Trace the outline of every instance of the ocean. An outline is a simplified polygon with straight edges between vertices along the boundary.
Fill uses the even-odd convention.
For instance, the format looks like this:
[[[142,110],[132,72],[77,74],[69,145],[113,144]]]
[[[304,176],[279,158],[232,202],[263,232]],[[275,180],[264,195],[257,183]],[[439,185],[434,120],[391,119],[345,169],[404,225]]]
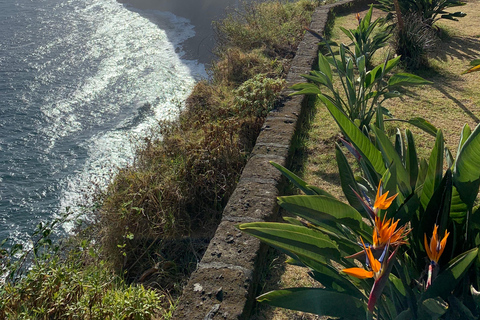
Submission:
[[[196,60],[182,59],[183,53],[182,42],[194,36],[194,26],[186,19],[167,12],[137,9],[113,0],[0,0],[0,240],[8,237],[18,241],[26,241],[38,222],[51,220],[69,208],[75,212],[81,212],[82,205],[90,205],[88,198],[96,187],[104,188],[117,169],[133,162],[135,147],[158,126],[158,121],[176,117],[184,100],[197,80],[206,76],[204,66]]]

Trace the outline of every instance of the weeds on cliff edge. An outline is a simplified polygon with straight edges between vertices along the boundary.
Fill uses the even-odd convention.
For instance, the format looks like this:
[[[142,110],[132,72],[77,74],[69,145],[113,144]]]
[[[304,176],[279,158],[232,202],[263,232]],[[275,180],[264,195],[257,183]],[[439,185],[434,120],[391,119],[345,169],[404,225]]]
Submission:
[[[246,6],[242,14],[238,12],[215,24],[220,43],[216,51],[218,58],[212,65],[209,79],[198,82],[187,101],[178,121],[159,124],[159,130],[163,139],[146,138],[144,144],[137,152],[135,163],[119,172],[102,197],[102,206],[96,213],[93,237],[103,249],[103,253],[113,264],[118,272],[125,273],[128,279],[152,284],[177,292],[182,288],[171,284],[180,280],[180,276],[193,270],[202,253],[201,246],[205,247],[216,228],[225,205],[234,188],[262,125],[265,116],[283,87],[283,81],[279,80],[288,70],[287,61],[291,58],[316,5],[316,1],[301,0],[297,2],[268,2]],[[183,240],[187,235],[190,240]]]
[[[157,290],[147,289],[140,285],[128,285],[117,275],[111,273],[105,262],[99,259],[98,248],[85,239],[80,241],[75,237],[65,240],[59,239],[57,231],[66,221],[73,222],[72,213],[68,212],[49,223],[39,223],[31,236],[29,244],[16,243],[11,238],[0,241],[0,319],[150,319],[157,316],[167,320],[174,306],[174,301],[164,294],[160,294]]]

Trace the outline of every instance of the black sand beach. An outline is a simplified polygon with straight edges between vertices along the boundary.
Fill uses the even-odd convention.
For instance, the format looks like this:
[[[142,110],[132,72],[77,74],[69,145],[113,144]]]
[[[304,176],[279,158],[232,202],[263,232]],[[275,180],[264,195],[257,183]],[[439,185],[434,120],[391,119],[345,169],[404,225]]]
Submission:
[[[212,51],[214,44],[214,34],[212,26],[212,22],[225,16],[226,10],[228,10],[241,7],[244,1],[236,0],[117,0],[121,3],[124,3],[138,9],[147,10],[147,9],[154,10],[167,11],[181,17],[189,19],[194,26],[195,36],[189,39],[183,43],[183,48],[186,53],[183,58],[197,60],[201,63],[210,63],[213,57]]]

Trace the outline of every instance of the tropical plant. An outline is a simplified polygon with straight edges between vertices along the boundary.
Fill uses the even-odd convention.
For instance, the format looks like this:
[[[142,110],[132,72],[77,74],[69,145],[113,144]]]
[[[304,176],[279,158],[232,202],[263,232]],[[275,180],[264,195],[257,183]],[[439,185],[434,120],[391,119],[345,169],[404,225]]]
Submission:
[[[440,19],[445,19],[457,21],[458,19],[467,15],[461,11],[451,13],[446,11],[444,9],[465,5],[465,2],[454,0],[397,0],[401,16],[410,13],[419,13],[423,18],[424,22],[431,26]],[[388,13],[387,20],[392,19],[394,15],[400,16],[395,8],[394,0],[380,0],[373,6],[383,11]]]
[[[428,160],[418,159],[413,135],[409,130],[405,130],[405,139],[398,130],[393,144],[385,134],[381,118],[372,129],[373,142],[326,97],[321,97],[346,138],[342,143],[357,160],[359,169],[356,176],[340,145],[336,144],[336,154],[342,189],[349,204],[345,204],[325,191],[308,184],[283,167],[273,164],[305,194],[277,198],[281,207],[296,215],[300,218],[283,218],[289,223],[247,223],[239,225],[239,229],[255,236],[287,253],[290,257],[290,262],[311,268],[310,276],[322,284],[323,288],[289,288],[265,293],[256,299],[272,305],[326,316],[354,319],[477,319],[480,314],[479,269],[478,247],[480,243],[480,209],[474,206],[480,183],[480,125],[473,132],[466,124],[461,135],[456,158],[445,148],[442,130],[437,131],[435,144]],[[392,197],[382,189],[397,193]],[[445,158],[448,170],[443,172]],[[357,266],[363,260],[364,269]]]
[[[400,56],[392,59],[387,56],[383,63],[368,71],[365,54],[359,56],[348,54],[349,50],[344,44],[340,44],[338,55],[335,55],[329,43],[324,42],[331,55],[326,56],[319,52],[318,61],[318,70],[312,70],[309,75],[302,75],[312,82],[295,84],[292,88],[297,91],[292,95],[305,94],[316,94],[324,101],[328,101],[355,123],[360,128],[368,133],[370,124],[378,108],[384,115],[390,116],[389,111],[381,105],[385,100],[402,96],[398,89],[401,87],[418,85],[431,84],[431,82],[410,73],[397,73],[387,77],[400,60]],[[427,122],[418,118],[408,121],[428,131]],[[337,73],[341,86],[341,92],[334,83],[333,71]],[[324,37],[313,31],[308,31],[323,41]],[[326,92],[319,87],[325,87],[330,93]]]
[[[480,59],[474,59],[470,64],[471,67],[463,72],[462,74],[470,73],[473,72],[480,71]]]
[[[371,19],[373,7],[370,8],[366,15],[362,18],[357,13],[356,17],[358,24],[357,28],[348,30],[343,27],[339,27],[344,34],[352,40],[352,44],[347,47],[346,48],[346,52],[356,61],[361,56],[365,56],[366,66],[370,66],[372,56],[377,50],[387,45],[391,34],[389,31],[384,29],[373,32],[377,26],[382,24],[383,19],[378,18],[372,22]],[[352,45],[354,46],[353,52],[349,47]]]
[[[403,17],[404,25],[402,29],[400,26],[394,29],[392,45],[395,50],[396,54],[400,55],[405,67],[412,70],[416,70],[422,67],[428,66],[428,53],[434,50],[438,42],[437,31],[423,21],[423,17],[418,13],[414,13],[408,12]]]

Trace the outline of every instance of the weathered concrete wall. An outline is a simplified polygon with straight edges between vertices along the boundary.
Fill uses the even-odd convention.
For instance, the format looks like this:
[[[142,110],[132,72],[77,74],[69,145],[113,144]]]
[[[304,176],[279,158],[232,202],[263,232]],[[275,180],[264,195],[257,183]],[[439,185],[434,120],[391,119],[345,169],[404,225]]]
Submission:
[[[282,93],[284,98],[278,108],[270,112],[258,137],[251,158],[244,169],[239,182],[224,211],[222,220],[201,261],[186,285],[173,319],[200,320],[223,319],[248,319],[255,300],[258,280],[264,270],[265,254],[268,247],[255,238],[239,231],[234,225],[245,222],[274,221],[278,219],[278,207],[276,199],[280,195],[285,184],[279,171],[269,164],[271,160],[286,167],[291,142],[302,110],[303,96],[287,97],[292,91],[287,89]],[[286,79],[288,87],[306,80],[300,76],[309,72],[318,54],[318,40],[307,32],[300,44]],[[313,16],[310,28],[322,35],[332,11],[349,5],[356,0],[345,0],[337,3],[318,7]]]

